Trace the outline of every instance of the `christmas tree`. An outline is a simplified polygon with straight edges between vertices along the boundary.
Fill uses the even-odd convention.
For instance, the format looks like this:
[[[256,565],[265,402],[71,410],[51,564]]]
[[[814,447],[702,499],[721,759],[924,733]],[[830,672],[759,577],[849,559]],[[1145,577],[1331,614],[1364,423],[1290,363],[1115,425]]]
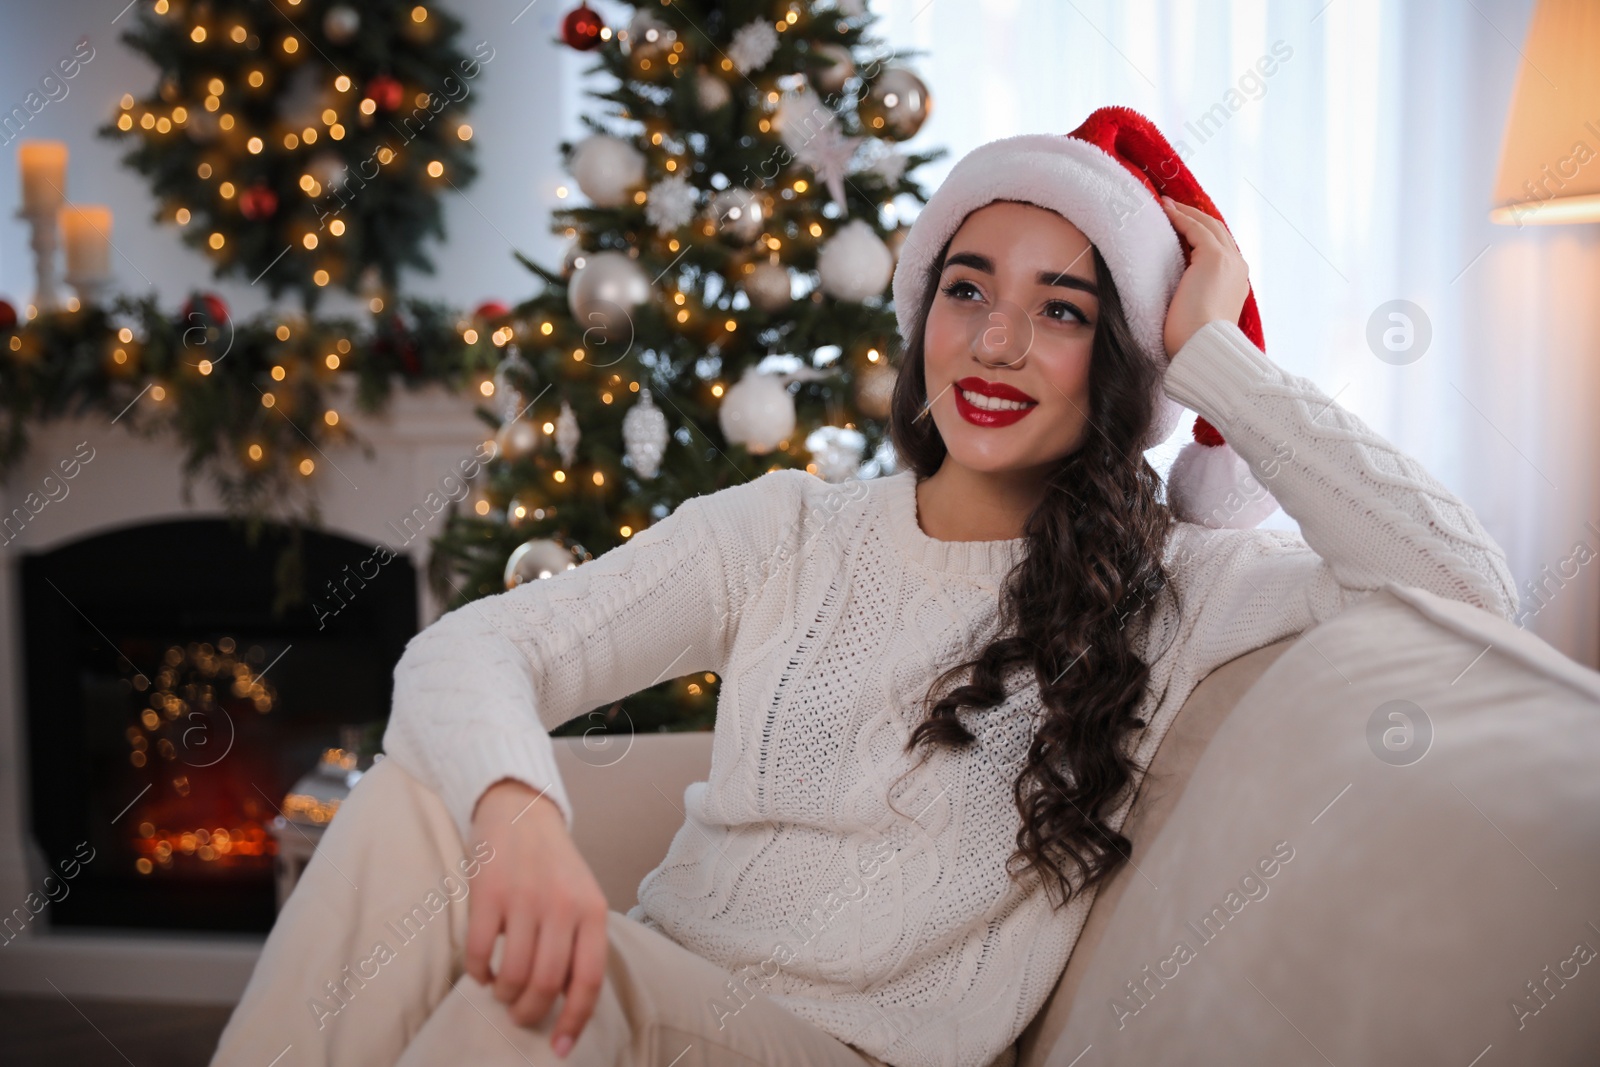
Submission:
[[[495,384],[496,410],[482,410],[501,447],[475,497],[450,517],[434,546],[431,576],[452,607],[593,559],[665,515],[684,499],[748,481],[769,470],[797,466],[834,483],[894,467],[884,424],[895,373],[888,360],[896,326],[888,291],[902,235],[897,198],[928,199],[910,173],[944,152],[907,153],[897,146],[920,129],[932,105],[925,85],[869,32],[873,18],[860,1],[664,0],[639,4],[625,28],[607,26],[585,5],[563,21],[563,43],[594,54],[609,86],[587,94],[612,106],[582,120],[590,135],[561,145],[565,165],[588,204],[554,211],[552,231],[572,239],[558,271],[522,259],[539,280],[538,294],[477,324],[507,344]],[[610,729],[706,728],[714,719],[715,676],[669,680],[598,714]],[[594,715],[568,728],[595,729]]]
[[[446,12],[409,0],[347,0],[331,4],[297,0],[265,5],[249,0],[155,0],[122,36],[161,72],[155,88],[141,99],[125,93],[117,117],[101,130],[107,136],[135,140],[124,161],[147,177],[157,202],[156,219],[180,226],[184,240],[212,258],[215,274],[264,283],[273,297],[294,290],[309,309],[330,284],[373,297],[396,286],[400,268],[433,269],[422,247],[429,237],[444,237],[439,196],[470,184],[476,173],[465,114],[484,64],[493,59],[493,46],[480,42],[469,56],[456,45],[461,23]]]

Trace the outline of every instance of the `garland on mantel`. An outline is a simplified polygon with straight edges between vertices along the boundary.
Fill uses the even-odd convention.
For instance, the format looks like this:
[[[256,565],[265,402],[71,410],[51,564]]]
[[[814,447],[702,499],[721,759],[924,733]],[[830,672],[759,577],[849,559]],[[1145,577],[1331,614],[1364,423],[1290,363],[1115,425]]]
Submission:
[[[381,412],[397,383],[409,388],[435,384],[489,398],[494,388],[492,374],[514,332],[505,305],[488,302],[468,316],[435,301],[402,297],[386,310],[379,300],[365,321],[270,312],[235,321],[218,296],[196,293],[174,314],[150,298],[117,297],[107,306],[44,312],[20,322],[10,305],[0,300],[0,480],[9,474],[26,451],[30,425],[57,417],[94,412],[140,436],[174,435],[183,451],[184,500],[191,500],[194,477],[209,474],[229,514],[247,521],[253,534],[268,519],[296,527],[320,525],[316,483],[334,474],[325,453],[331,445],[365,445],[350,429],[340,398],[366,413]]]

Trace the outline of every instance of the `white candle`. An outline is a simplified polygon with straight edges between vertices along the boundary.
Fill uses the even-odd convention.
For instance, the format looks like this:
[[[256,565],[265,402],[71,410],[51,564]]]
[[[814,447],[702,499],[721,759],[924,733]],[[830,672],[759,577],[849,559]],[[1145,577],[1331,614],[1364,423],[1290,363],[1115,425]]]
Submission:
[[[65,197],[68,150],[64,143],[51,141],[26,141],[19,146],[19,160],[22,184],[24,213],[49,212],[58,209]]]
[[[64,233],[68,280],[99,280],[109,278],[110,242],[112,215],[108,207],[98,205],[75,205],[62,210],[61,217]]]

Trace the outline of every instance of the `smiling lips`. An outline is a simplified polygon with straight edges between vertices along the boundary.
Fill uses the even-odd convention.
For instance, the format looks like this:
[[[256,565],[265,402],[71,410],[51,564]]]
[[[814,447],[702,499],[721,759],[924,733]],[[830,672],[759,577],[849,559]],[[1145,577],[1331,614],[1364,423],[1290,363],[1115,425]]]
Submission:
[[[964,419],[975,425],[986,427],[1002,427],[1016,423],[1039,404],[1034,398],[1008,385],[969,376],[956,381],[953,388],[957,410]]]

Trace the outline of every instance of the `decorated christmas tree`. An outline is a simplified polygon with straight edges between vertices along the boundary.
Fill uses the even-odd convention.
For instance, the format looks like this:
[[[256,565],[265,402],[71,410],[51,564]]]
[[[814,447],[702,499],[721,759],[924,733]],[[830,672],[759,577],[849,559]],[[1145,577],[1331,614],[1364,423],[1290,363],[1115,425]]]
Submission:
[[[894,466],[885,424],[895,371],[888,360],[896,323],[888,293],[907,200],[927,201],[910,172],[943,154],[901,151],[931,111],[930,95],[915,74],[868,33],[873,19],[860,1],[655,0],[638,4],[626,26],[609,27],[585,5],[565,16],[562,40],[600,61],[584,73],[608,75],[605,89],[587,92],[610,107],[582,118],[590,134],[560,149],[584,204],[554,211],[552,231],[572,239],[559,270],[522,260],[538,278],[538,293],[514,308],[492,309],[481,328],[508,342],[487,418],[501,447],[475,497],[449,519],[434,547],[432,578],[454,606],[581,563],[620,544],[688,498],[745,482],[769,470],[797,466],[829,481],[871,476]],[[615,729],[700,728],[714,719],[714,675],[668,680],[600,714]]]
[[[251,0],[159,0],[141,10],[125,41],[152,61],[161,75],[148,96],[123,95],[119,114],[101,132],[136,142],[124,161],[149,179],[159,220],[178,225],[186,242],[211,257],[216,274],[264,284],[273,296],[294,290],[309,309],[328,285],[371,294],[394,289],[401,268],[433,269],[422,247],[429,237],[444,237],[439,195],[466,186],[475,176],[466,111],[492,46],[480,43],[469,56],[456,43],[461,23],[447,12],[410,0],[344,0],[332,4],[298,0],[266,5]]]

